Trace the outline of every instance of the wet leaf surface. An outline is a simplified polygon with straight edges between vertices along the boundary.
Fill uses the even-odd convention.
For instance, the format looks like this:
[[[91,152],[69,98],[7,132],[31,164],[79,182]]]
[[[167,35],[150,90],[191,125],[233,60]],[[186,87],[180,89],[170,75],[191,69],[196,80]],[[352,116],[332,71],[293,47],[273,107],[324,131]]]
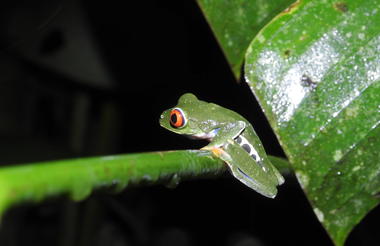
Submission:
[[[327,230],[336,245],[342,245],[351,229],[373,208],[379,203],[380,179],[380,154],[378,150],[380,143],[380,28],[380,1],[359,1],[355,0],[341,1],[305,1],[297,2],[277,17],[257,35],[247,51],[245,72],[247,81],[258,99],[294,168],[299,181],[308,197],[319,220]]]

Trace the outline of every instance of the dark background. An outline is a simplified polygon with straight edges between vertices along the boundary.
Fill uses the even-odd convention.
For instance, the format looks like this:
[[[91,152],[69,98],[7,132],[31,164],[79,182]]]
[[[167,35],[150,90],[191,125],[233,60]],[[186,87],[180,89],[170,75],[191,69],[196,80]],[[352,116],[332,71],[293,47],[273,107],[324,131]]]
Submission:
[[[191,92],[203,100],[211,101],[237,111],[251,121],[270,155],[285,156],[251,92],[243,80],[236,81],[195,0],[139,1],[110,2],[98,1],[17,0],[2,2],[0,14],[0,162],[3,166],[30,162],[88,156],[177,149],[198,148],[206,143],[189,140],[160,128],[158,123],[159,113],[175,104],[181,94]],[[184,182],[174,189],[159,186],[128,189],[117,195],[98,191],[85,201],[76,203],[59,198],[36,205],[27,204],[13,209],[6,214],[0,229],[0,245],[7,245],[248,245],[332,245],[293,176],[288,175],[275,200],[268,199],[250,190],[226,174],[225,178]],[[350,237],[347,245],[380,245],[375,230],[379,216],[378,208],[359,225]]]

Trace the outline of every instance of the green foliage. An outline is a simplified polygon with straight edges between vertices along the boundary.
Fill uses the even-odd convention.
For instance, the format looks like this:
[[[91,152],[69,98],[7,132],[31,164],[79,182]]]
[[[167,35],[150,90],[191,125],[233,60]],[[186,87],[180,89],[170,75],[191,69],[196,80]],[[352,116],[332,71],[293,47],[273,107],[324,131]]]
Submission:
[[[294,1],[292,0],[215,0],[197,0],[208,21],[219,43],[222,48],[227,59],[236,78],[240,78],[241,68],[244,60],[245,52],[252,40],[264,25],[288,5]]]
[[[300,183],[317,216],[337,246],[342,245],[353,227],[373,208],[379,203],[380,181],[380,155],[377,149],[380,144],[380,28],[380,0],[342,0],[308,0],[298,1],[285,9],[290,0],[237,0],[233,1],[197,0],[217,38],[236,77],[239,77],[241,65],[246,57],[245,78],[260,103],[290,161]],[[205,176],[215,176],[226,170],[224,164],[203,151],[175,151],[90,158],[30,164],[0,169],[0,212],[16,204],[26,202],[38,202],[49,197],[68,195],[75,200],[85,199],[93,190],[105,188],[119,191],[127,186],[162,183],[173,187],[181,180]],[[285,161],[271,157],[273,163],[282,170],[288,165]],[[272,19],[282,9],[282,13]]]
[[[380,155],[378,149],[380,145],[380,82],[380,31],[378,27],[380,23],[380,1],[360,1],[356,0],[338,1],[329,0],[321,1],[304,0],[298,1],[285,10],[260,31],[249,47],[246,55],[245,76],[276,133],[317,216],[337,245],[342,245],[351,229],[374,207],[379,203],[380,179]],[[238,6],[224,6],[214,4],[214,12],[222,13],[225,18],[237,18]],[[258,15],[255,1],[245,8],[253,16]],[[244,33],[245,29],[240,29],[240,36],[251,37],[251,32]],[[220,38],[224,50],[228,54],[224,40]],[[244,52],[247,48],[243,45],[237,52]],[[212,29],[220,29],[220,25],[214,25]],[[209,19],[214,17],[205,11]]]

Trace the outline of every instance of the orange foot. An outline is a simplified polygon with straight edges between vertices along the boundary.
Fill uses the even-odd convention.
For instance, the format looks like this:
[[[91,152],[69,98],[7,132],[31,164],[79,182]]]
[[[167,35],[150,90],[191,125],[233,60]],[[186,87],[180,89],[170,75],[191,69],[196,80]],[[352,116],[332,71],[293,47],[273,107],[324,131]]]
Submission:
[[[211,150],[211,152],[217,157],[219,158],[226,152],[222,149],[217,147],[213,147]]]
[[[206,147],[202,148],[202,150],[206,150],[212,152],[216,157],[220,158],[225,152],[222,148],[216,147]]]

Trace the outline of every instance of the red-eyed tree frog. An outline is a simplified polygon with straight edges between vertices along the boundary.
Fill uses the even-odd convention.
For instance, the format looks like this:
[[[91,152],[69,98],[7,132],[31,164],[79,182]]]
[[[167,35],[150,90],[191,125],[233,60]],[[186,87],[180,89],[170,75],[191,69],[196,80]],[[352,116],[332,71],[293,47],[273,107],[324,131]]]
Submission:
[[[267,197],[274,198],[277,193],[277,186],[284,183],[284,178],[269,160],[261,143],[252,126],[247,120],[237,113],[231,110],[222,107],[216,104],[198,100],[196,96],[190,93],[186,93],[180,97],[177,105],[163,112],[160,117],[160,125],[165,128],[173,132],[193,138],[200,139],[206,139],[211,142],[201,149],[211,151],[218,158],[222,159],[226,163],[234,177],[249,187],[261,194]]]

